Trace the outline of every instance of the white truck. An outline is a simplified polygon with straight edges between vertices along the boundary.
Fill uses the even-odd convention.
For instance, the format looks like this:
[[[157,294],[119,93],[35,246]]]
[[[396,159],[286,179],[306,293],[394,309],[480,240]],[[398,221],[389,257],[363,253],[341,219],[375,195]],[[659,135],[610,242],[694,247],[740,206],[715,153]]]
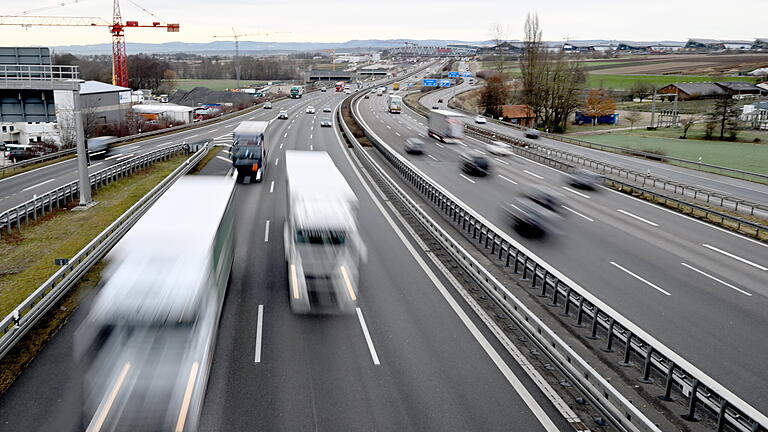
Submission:
[[[387,105],[389,113],[401,113],[402,105],[402,97],[398,95],[388,95]]]
[[[377,96],[382,96],[386,90],[386,89],[382,87],[377,89]]]
[[[289,151],[285,155],[287,175],[287,209],[284,227],[284,243],[287,266],[290,304],[293,313],[354,313],[358,300],[358,269],[360,262],[365,260],[366,250],[359,233],[357,221],[358,201],[354,193],[327,153],[315,151]]]
[[[461,143],[464,137],[464,123],[462,119],[464,117],[462,114],[447,110],[430,110],[428,126],[428,134],[434,138],[446,143]]]

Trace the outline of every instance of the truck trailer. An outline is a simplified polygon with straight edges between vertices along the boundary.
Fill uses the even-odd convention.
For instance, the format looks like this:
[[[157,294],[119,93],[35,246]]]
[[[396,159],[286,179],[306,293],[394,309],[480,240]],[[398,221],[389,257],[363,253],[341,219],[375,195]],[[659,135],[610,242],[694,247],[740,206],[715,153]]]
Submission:
[[[447,110],[432,110],[429,115],[428,134],[434,138],[446,143],[461,143],[464,137],[464,123],[462,119],[464,117],[462,114]]]
[[[293,99],[298,99],[302,97],[304,91],[304,87],[299,85],[295,86],[292,86],[290,90],[290,98]]]
[[[265,140],[265,132],[269,123],[266,121],[243,121],[237,126],[233,132],[233,143],[231,151],[231,155],[233,166],[237,172],[237,180],[242,181],[247,177],[251,178],[258,182],[260,182],[265,174],[267,158],[267,144]]]
[[[287,175],[287,209],[284,227],[284,247],[287,265],[290,304],[293,313],[354,313],[358,300],[359,265],[365,258],[366,251],[359,232],[357,219],[358,201],[351,188],[326,151],[288,151],[285,156]]]
[[[402,97],[397,95],[388,95],[387,105],[389,113],[401,113],[402,105]]]

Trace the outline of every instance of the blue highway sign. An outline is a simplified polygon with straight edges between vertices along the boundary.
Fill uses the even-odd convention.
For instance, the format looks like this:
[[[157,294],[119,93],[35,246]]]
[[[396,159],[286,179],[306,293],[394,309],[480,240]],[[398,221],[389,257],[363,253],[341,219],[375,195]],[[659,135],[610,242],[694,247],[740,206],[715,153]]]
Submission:
[[[438,85],[437,80],[435,79],[423,79],[423,86],[428,87],[434,87]]]
[[[440,82],[440,87],[450,87],[451,85],[451,80],[447,79],[441,79]]]
[[[453,71],[449,71],[448,73],[448,77],[459,77],[459,72]]]

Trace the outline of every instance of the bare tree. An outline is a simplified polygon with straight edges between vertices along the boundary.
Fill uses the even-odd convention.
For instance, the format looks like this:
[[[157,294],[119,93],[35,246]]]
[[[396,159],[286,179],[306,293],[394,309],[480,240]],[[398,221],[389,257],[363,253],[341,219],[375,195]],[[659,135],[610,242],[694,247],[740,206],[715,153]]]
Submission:
[[[506,42],[508,37],[508,33],[502,25],[498,23],[494,23],[490,25],[489,34],[490,38],[494,43],[495,48],[494,57],[494,69],[499,74],[503,74],[504,72],[505,55],[501,54],[499,46],[503,43]]]
[[[641,116],[640,112],[636,111],[632,111],[627,114],[626,119],[630,124],[630,135],[635,125],[635,124],[639,122],[641,120]]]
[[[542,41],[542,34],[537,15],[529,13],[526,18],[525,29],[524,51],[520,61],[521,67],[523,90],[522,95],[525,102],[536,114],[538,126],[552,132],[562,132],[566,129],[569,116],[579,105],[579,97],[585,78],[583,70],[577,62],[573,62],[566,59],[562,51],[554,53],[547,50]]]
[[[697,117],[692,115],[687,117],[682,120],[683,135],[679,138],[683,139],[687,139],[687,134],[690,128],[695,124],[698,119]]]

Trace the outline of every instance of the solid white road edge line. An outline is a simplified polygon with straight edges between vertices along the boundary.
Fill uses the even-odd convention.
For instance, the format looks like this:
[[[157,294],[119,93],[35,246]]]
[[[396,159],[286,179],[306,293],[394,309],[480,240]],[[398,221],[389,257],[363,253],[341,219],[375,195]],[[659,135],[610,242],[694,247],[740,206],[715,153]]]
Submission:
[[[654,222],[648,220],[621,209],[617,209],[617,212],[619,212],[626,215],[650,225],[655,226],[653,227],[658,227],[658,224]]]
[[[376,197],[345,149],[335,123],[334,128],[337,138],[337,143],[366,191],[406,248],[411,254],[415,261],[422,269],[449,305],[499,370],[505,377],[542,425],[549,432],[558,432],[558,429],[546,412],[545,412],[519,379],[494,349],[485,337],[463,310],[408,240]],[[392,203],[387,201],[388,205],[394,210]],[[395,210],[394,214],[399,218],[399,214]],[[404,223],[405,228],[409,226]],[[371,182],[375,188],[375,183]]]
[[[665,290],[650,282],[634,273],[618,264],[612,261],[609,263],[618,268],[628,274],[650,286],[668,296],[671,296],[671,294]]]
[[[261,363],[262,340],[263,322],[263,305],[260,304],[258,307],[257,324],[257,330],[256,339],[255,352],[254,363]]]
[[[768,271],[768,268],[761,265],[748,260],[723,250],[715,247],[708,244],[701,244],[706,248],[715,251],[732,258],[746,264],[759,269],[763,271]]]
[[[381,365],[375,348],[372,341],[371,337],[361,310],[358,306],[356,311],[361,327],[373,361],[374,365]]]
[[[752,294],[741,289],[733,285],[706,273],[685,263],[680,263],[685,267],[722,284],[739,292],[748,296],[752,296]]]

